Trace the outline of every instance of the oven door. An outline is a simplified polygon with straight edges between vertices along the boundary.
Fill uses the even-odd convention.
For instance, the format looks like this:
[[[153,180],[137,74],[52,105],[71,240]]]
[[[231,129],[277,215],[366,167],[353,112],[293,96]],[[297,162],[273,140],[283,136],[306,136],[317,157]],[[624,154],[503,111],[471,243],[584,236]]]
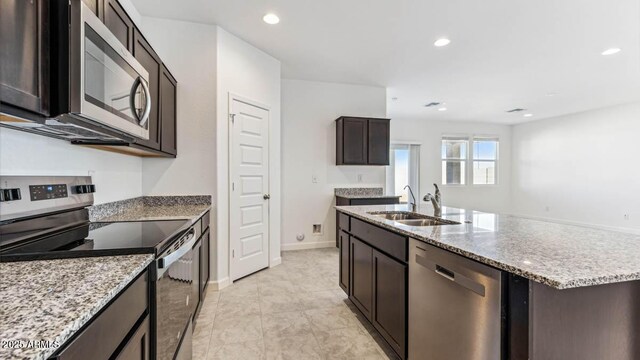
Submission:
[[[192,227],[188,232],[170,246],[158,259],[156,263],[157,269],[156,294],[156,358],[160,360],[172,360],[176,354],[182,338],[190,339],[189,334],[185,337],[197,300],[192,298],[193,275],[192,266],[194,255],[192,248],[197,240],[197,236],[195,231]]]
[[[149,74],[127,49],[108,29],[83,2],[81,8],[81,20],[79,46],[80,61],[76,66],[80,66],[80,114],[74,114],[97,122],[119,131],[127,133],[141,139],[149,139],[148,122],[152,101],[148,86]]]

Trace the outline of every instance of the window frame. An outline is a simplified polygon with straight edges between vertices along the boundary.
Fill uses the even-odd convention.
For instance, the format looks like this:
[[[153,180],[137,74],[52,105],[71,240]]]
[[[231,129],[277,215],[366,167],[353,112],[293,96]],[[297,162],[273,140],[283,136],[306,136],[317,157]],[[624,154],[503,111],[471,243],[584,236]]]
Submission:
[[[496,151],[495,160],[475,159],[475,154],[473,144],[470,148],[471,155],[470,156],[470,161],[469,165],[470,169],[470,176],[471,180],[470,185],[477,187],[487,187],[498,186],[500,182],[499,180],[500,158],[500,140],[499,136],[495,135],[477,135],[477,134],[470,137],[470,143],[472,144],[476,141],[496,141]],[[495,166],[495,175],[494,173],[495,180],[493,184],[474,184],[474,170],[475,170],[473,165],[475,161],[482,162],[494,162]]]
[[[469,169],[470,147],[469,135],[453,134],[442,134],[440,141],[440,164],[439,166],[441,174],[440,175],[440,182],[442,186],[449,187],[463,187],[468,186],[469,182],[469,174],[468,167]],[[449,184],[443,182],[443,178],[442,163],[445,161],[454,161],[462,163],[464,170],[464,184]],[[466,142],[466,153],[464,159],[452,158],[451,159],[442,157],[442,150],[443,142],[447,140],[461,140]]]
[[[423,143],[416,141],[391,141],[389,150],[390,154],[390,163],[385,170],[385,188],[386,194],[396,196],[394,186],[396,181],[390,181],[390,177],[395,177],[395,158],[392,153],[397,148],[405,146],[409,149],[409,153],[411,154],[411,147],[416,145],[418,150],[417,157],[418,166],[415,174],[417,183],[416,189],[412,188],[414,195],[419,193],[422,168],[421,163]],[[411,155],[409,155],[409,179],[411,176]],[[416,195],[416,202],[420,203],[419,195]],[[410,178],[409,182],[411,182]]]
[[[454,188],[459,187],[481,187],[485,188],[490,187],[496,187],[500,185],[499,175],[500,163],[500,136],[495,134],[460,134],[442,133],[440,139],[440,147],[439,151],[440,155],[440,163],[439,167],[440,171],[440,180],[441,186]],[[466,184],[449,184],[443,183],[442,162],[448,160],[442,157],[442,145],[444,140],[464,140],[467,144],[467,151],[466,158],[458,161],[463,163],[465,174],[464,179]],[[474,168],[473,166],[475,154],[474,155],[473,143],[477,140],[492,140],[497,142],[496,159],[492,161],[495,163],[495,184],[475,184],[473,177]],[[491,161],[493,160],[476,160],[479,161]],[[456,159],[452,159],[454,162]]]

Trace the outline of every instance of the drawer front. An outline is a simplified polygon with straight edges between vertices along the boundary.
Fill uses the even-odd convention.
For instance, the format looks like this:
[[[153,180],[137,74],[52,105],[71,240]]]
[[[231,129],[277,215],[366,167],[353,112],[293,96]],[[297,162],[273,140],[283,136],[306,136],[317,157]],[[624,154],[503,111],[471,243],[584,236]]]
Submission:
[[[148,275],[146,271],[123,292],[99,315],[58,355],[57,359],[63,360],[98,359],[106,359],[113,355],[116,349],[134,327],[148,307]]]
[[[343,213],[339,213],[338,220],[338,227],[343,230],[346,231],[350,231],[350,217],[347,215]]]
[[[355,218],[351,218],[351,234],[368,243],[374,247],[394,257],[399,260],[406,262],[408,259],[407,255],[408,243],[408,238],[376,226]]]
[[[203,234],[208,227],[209,229],[210,223],[210,211],[207,211],[203,217],[201,219],[201,226],[202,232]]]

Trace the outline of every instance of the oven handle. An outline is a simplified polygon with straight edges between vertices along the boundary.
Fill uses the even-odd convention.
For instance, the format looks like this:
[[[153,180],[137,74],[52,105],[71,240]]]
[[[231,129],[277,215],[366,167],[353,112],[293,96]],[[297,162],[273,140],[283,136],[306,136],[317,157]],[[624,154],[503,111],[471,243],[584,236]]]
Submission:
[[[130,103],[130,107],[134,116],[138,122],[142,128],[147,122],[149,118],[152,104],[152,100],[150,95],[150,91],[146,82],[140,75],[135,80],[130,91],[130,95],[129,97]],[[135,95],[137,88],[141,85],[145,95],[146,102],[143,114],[139,117],[137,111],[135,104]]]
[[[175,262],[182,257],[191,250],[196,241],[196,233],[194,228],[190,228],[188,235],[188,240],[185,240],[184,244],[174,251],[165,256],[160,257],[157,262],[157,279],[161,278],[165,271]]]

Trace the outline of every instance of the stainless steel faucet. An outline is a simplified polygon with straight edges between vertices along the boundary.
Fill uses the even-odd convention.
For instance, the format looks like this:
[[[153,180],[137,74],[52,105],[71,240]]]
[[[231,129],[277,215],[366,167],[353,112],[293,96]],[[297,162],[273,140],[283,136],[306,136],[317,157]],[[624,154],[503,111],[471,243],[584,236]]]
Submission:
[[[409,191],[409,193],[411,196],[413,200],[413,203],[409,203],[411,206],[412,212],[416,212],[416,210],[417,206],[415,197],[409,184],[404,187],[405,191],[408,187]]]
[[[442,213],[441,208],[442,205],[441,200],[441,193],[437,185],[438,184],[433,184],[435,187],[435,196],[434,196],[430,193],[424,196],[423,200],[426,201],[431,201],[434,208],[434,216],[439,217],[440,217]]]

